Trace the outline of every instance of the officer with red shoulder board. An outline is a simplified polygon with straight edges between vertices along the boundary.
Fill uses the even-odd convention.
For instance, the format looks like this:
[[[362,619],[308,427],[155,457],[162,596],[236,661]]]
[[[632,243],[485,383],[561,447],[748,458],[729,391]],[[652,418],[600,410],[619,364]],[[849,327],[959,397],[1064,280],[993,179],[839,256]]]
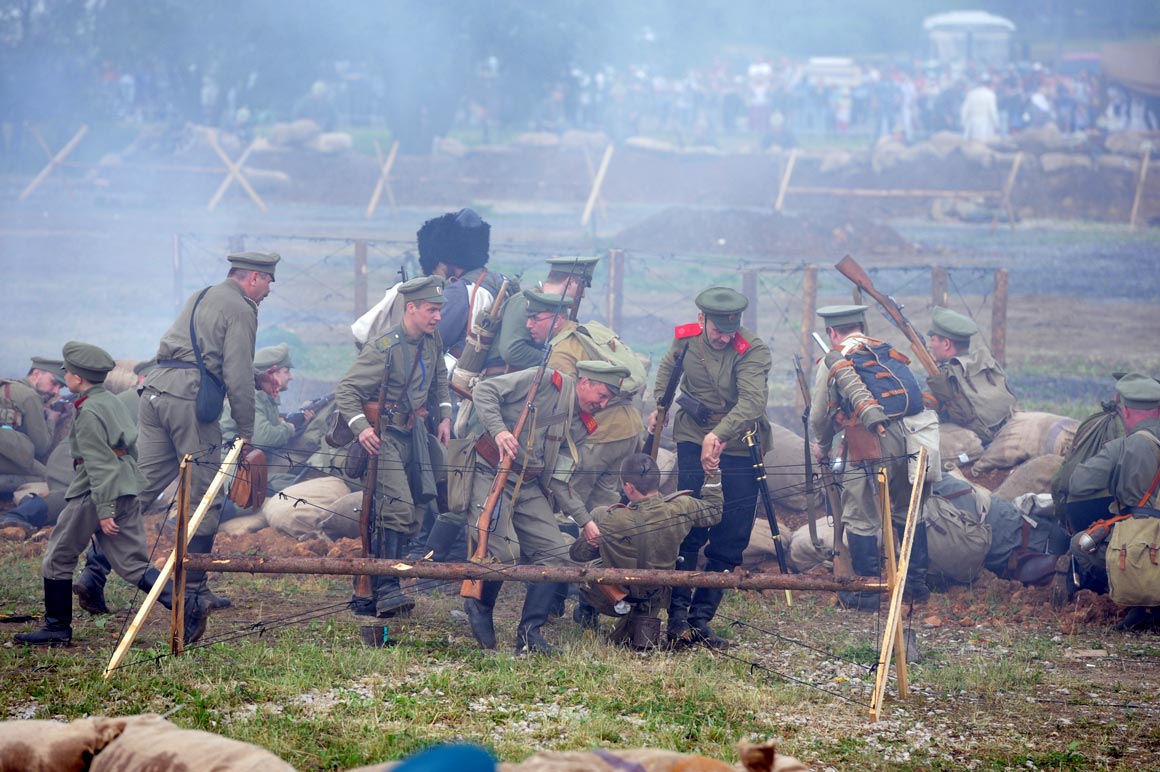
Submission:
[[[724,506],[721,522],[714,526],[693,528],[680,547],[677,570],[696,570],[700,551],[704,547],[707,571],[730,571],[740,565],[752,531],[758,496],[757,481],[743,436],[756,427],[763,448],[770,448],[771,432],[766,414],[768,377],[773,363],[769,347],[752,332],[741,326],[741,315],[749,303],[743,294],[729,288],[715,287],[703,291],[694,299],[699,311],[697,321],[676,327],[673,342],[659,364],[653,392],[660,400],[679,356],[685,352],[676,403],[681,407],[674,420],[673,437],[677,444],[678,489],[701,491],[704,480],[704,468],[721,467]],[[721,648],[727,643],[712,632],[710,625],[724,594],[720,588],[673,588],[666,634],[671,645],[682,646],[701,643]],[[649,431],[655,426],[656,413],[649,417]]]

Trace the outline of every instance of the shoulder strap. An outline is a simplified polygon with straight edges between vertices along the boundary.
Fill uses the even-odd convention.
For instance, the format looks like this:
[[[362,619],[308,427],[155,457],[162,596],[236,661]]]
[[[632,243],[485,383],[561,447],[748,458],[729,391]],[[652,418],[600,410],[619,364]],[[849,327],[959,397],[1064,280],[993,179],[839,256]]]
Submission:
[[[205,371],[204,361],[198,343],[194,325],[196,311],[198,306],[211,287],[207,287],[202,290],[197,299],[191,312],[190,324],[189,328],[192,348],[199,370]]]
[[[1160,482],[1160,440],[1155,435],[1148,431],[1142,429],[1135,432],[1146,436],[1156,447],[1158,469],[1147,491],[1136,506],[1143,507],[1150,502]]]

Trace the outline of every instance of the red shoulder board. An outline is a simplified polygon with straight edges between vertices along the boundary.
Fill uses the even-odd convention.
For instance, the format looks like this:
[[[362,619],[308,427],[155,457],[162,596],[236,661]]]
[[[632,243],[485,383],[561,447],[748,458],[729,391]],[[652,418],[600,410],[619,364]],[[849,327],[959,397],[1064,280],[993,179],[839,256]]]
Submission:
[[[558,391],[562,391],[562,374],[558,371],[554,370],[551,377],[551,383]]]
[[[699,336],[702,332],[702,326],[698,323],[690,323],[681,325],[675,327],[675,338],[680,339],[689,338]]]
[[[732,346],[739,355],[744,355],[749,349],[751,344],[738,332],[733,336]]]
[[[579,411],[579,416],[588,434],[590,435],[594,433],[598,427],[598,425],[593,415],[583,411]]]
[[[85,395],[80,397],[75,400],[74,405],[75,410],[79,412],[81,408],[83,403],[89,398],[89,395]]]

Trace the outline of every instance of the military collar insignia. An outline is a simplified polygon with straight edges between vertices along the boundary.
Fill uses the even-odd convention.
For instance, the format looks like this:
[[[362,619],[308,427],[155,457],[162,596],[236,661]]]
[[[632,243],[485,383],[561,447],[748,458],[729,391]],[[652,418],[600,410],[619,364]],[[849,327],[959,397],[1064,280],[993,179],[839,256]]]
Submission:
[[[562,391],[563,380],[561,374],[558,370],[554,370],[551,377],[551,383],[558,391]]]
[[[79,397],[75,400],[74,405],[75,410],[79,413],[80,410],[84,402],[89,398],[89,394],[85,394]]]
[[[749,349],[751,345],[741,334],[740,332],[736,332],[733,337],[732,346],[739,355],[744,355]]]
[[[590,435],[594,433],[598,427],[598,425],[593,415],[583,411],[579,411],[579,417],[588,435]]]
[[[684,339],[699,336],[702,332],[702,328],[701,324],[695,322],[682,325],[676,326],[674,331],[676,339]]]

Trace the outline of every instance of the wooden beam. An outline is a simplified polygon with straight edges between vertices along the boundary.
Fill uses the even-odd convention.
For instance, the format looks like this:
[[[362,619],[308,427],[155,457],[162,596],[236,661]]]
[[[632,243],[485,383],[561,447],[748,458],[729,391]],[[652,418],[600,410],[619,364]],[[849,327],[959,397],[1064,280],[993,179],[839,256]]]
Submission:
[[[393,192],[389,183],[389,177],[396,159],[399,147],[399,141],[395,140],[392,144],[386,159],[382,164],[379,177],[365,213],[365,219],[370,219],[376,210],[382,194],[386,191],[393,216],[397,214],[397,210]],[[377,140],[376,141],[376,152],[381,153]]]
[[[88,132],[89,128],[87,124],[83,124],[69,142],[54,156],[50,159],[48,163],[19,195],[18,199],[23,202],[38,188],[57,166],[61,165],[66,157],[71,153]]]
[[[269,210],[241,172],[242,167],[257,143],[256,139],[244,150],[237,163],[231,161],[219,144],[216,130],[212,130],[206,133],[209,144],[226,167],[228,172],[226,177],[207,206],[207,211],[212,212],[221,200],[232,181],[236,180],[251,199],[259,208],[264,213]]]
[[[593,181],[581,220],[581,225],[585,227],[589,224],[596,201],[600,197],[603,184],[612,158],[614,146],[610,142],[606,147],[596,175]]]
[[[887,471],[883,468],[878,471],[878,482],[880,495],[879,506],[882,514],[883,544],[886,560],[887,582],[892,592],[898,592],[905,581],[899,579],[895,550],[892,511],[889,489],[889,480]],[[909,693],[908,676],[905,654],[905,645],[900,625],[896,630],[894,642],[898,689],[900,697],[904,697]]]
[[[796,148],[791,151],[789,158],[783,171],[779,185],[778,194],[775,201],[775,212],[781,212],[786,195],[789,189],[789,183],[795,166],[799,151]]]
[[[1131,211],[1129,223],[1129,231],[1135,230],[1140,204],[1144,190],[1150,159],[1150,155],[1152,147],[1150,141],[1144,145],[1144,154],[1141,161],[1133,204]]]

